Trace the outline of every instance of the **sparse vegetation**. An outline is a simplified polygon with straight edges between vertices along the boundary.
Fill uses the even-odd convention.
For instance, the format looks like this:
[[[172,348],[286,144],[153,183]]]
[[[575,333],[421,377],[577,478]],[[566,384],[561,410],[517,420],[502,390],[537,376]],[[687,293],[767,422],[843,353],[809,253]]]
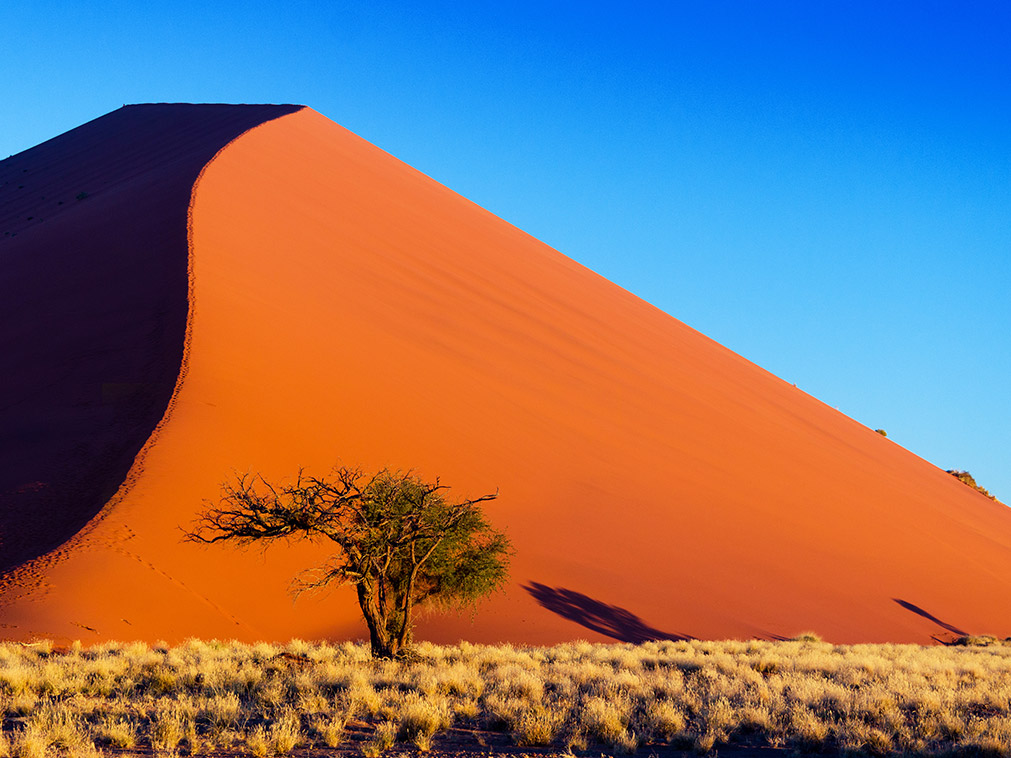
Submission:
[[[300,471],[294,482],[273,485],[259,476],[243,475],[235,483],[224,484],[220,504],[207,510],[187,538],[201,543],[233,542],[241,546],[281,539],[329,539],[340,551],[327,564],[295,579],[296,592],[321,588],[331,583],[355,585],[362,614],[369,629],[372,654],[379,659],[404,656],[412,638],[414,607],[421,604],[458,605],[475,604],[479,599],[504,585],[511,548],[506,535],[491,528],[479,505],[497,497],[497,493],[458,501],[447,500],[440,480],[428,484],[414,474],[384,469],[369,477],[359,469],[339,467],[327,478],[306,477]]]
[[[953,646],[832,645],[807,634],[795,641],[660,642],[602,645],[580,642],[544,648],[462,644],[443,647],[420,642],[411,661],[375,660],[363,643],[314,644],[296,640],[284,645],[192,641],[173,648],[131,643],[56,650],[47,642],[34,646],[0,644],[0,702],[4,707],[0,755],[95,755],[133,750],[143,753],[280,755],[307,750],[322,756],[335,749],[375,757],[396,749],[487,752],[496,745],[539,746],[598,754],[653,753],[663,746],[705,752],[733,744],[878,754],[1011,755],[1011,644],[991,637],[966,637]]]
[[[997,498],[984,488],[977,483],[972,475],[968,471],[953,469],[946,471],[965,484],[986,497],[997,502]]]
[[[806,631],[792,638],[793,641],[802,642],[810,642],[815,643],[822,642],[821,637],[817,633],[810,631]]]

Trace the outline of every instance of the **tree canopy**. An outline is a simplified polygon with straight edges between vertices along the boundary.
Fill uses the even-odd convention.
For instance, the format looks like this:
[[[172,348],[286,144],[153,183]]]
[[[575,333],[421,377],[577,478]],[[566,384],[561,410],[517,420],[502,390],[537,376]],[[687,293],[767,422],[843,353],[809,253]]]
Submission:
[[[496,498],[497,493],[461,500],[449,500],[439,479],[429,484],[413,473],[383,469],[369,476],[359,468],[337,467],[329,477],[318,478],[299,473],[293,482],[272,484],[259,475],[247,474],[223,485],[220,502],[204,511],[186,538],[200,543],[232,542],[240,546],[280,539],[330,540],[339,549],[327,563],[298,576],[292,584],[296,592],[337,584],[354,584],[376,658],[402,655],[411,642],[414,607],[425,603],[459,607],[473,604],[506,583],[511,546],[507,536],[491,527],[479,505]]]

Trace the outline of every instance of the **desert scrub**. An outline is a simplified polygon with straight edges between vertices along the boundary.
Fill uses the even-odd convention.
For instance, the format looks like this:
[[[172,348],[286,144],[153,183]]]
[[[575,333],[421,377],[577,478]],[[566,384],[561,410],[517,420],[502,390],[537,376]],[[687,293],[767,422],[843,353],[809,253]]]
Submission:
[[[96,754],[96,749],[189,754],[219,750],[242,750],[255,755],[285,754],[302,748],[336,748],[377,756],[392,748],[434,749],[451,725],[499,730],[514,744],[611,754],[666,745],[703,752],[725,745],[769,745],[795,749],[887,753],[1011,755],[1011,645],[990,637],[967,638],[959,646],[833,645],[806,636],[794,641],[659,642],[603,645],[580,642],[548,647],[419,644],[419,659],[398,663],[371,660],[367,644],[321,644],[298,640],[285,645],[192,640],[178,646],[108,643],[96,647],[0,644],[0,709],[4,718],[0,752],[15,755]]]

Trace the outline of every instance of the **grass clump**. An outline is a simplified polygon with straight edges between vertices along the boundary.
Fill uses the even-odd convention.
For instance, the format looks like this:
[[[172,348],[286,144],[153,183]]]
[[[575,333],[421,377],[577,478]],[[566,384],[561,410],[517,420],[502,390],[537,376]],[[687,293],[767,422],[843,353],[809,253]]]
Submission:
[[[316,719],[313,723],[313,730],[318,740],[325,746],[331,748],[339,747],[343,741],[347,722],[345,718],[335,715],[328,716]]]
[[[362,746],[362,752],[365,758],[375,758],[383,753],[394,745],[396,741],[397,730],[397,725],[391,721],[385,721],[378,724],[371,739]]]
[[[126,718],[110,718],[105,719],[98,727],[97,732],[98,739],[101,743],[117,749],[131,749],[137,745],[136,727]]]
[[[261,725],[257,725],[246,734],[245,741],[245,746],[247,751],[253,756],[257,758],[264,758],[270,754],[271,745],[265,728]]]
[[[448,727],[451,721],[448,701],[444,696],[425,697],[416,692],[410,693],[400,706],[400,710],[397,736],[399,740],[413,743],[421,752],[427,752],[431,747],[432,739],[436,733]]]
[[[517,745],[527,747],[551,746],[560,732],[565,720],[565,715],[560,709],[549,707],[537,702],[534,706],[521,709],[512,729],[513,735]]]
[[[299,745],[303,739],[300,718],[293,710],[286,710],[271,726],[269,732],[269,742],[275,755],[287,755]]]

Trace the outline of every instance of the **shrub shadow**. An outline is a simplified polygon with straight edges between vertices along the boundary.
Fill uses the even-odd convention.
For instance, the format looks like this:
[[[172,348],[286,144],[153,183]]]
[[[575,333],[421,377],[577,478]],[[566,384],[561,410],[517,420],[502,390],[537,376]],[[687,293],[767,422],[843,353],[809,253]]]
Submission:
[[[679,641],[695,639],[689,635],[664,632],[650,626],[642,619],[627,609],[605,603],[573,590],[558,587],[554,588],[535,582],[522,586],[541,606],[567,619],[592,630],[622,642],[637,643],[666,640]]]

